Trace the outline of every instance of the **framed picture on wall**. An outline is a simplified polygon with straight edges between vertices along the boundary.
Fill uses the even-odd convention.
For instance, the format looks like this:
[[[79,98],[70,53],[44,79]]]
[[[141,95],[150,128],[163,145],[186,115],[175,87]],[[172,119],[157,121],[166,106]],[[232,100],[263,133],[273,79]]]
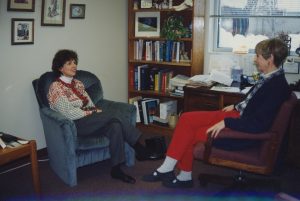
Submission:
[[[30,12],[34,12],[35,8],[35,0],[8,0],[7,3],[7,10],[10,11],[17,11]]]
[[[65,22],[65,12],[66,0],[42,0],[41,22],[41,26],[64,26]]]
[[[73,19],[84,19],[85,17],[85,4],[70,4],[70,18]]]
[[[138,37],[156,37],[160,36],[160,12],[136,12],[135,21],[135,36]]]
[[[32,44],[34,43],[34,19],[13,18],[12,18],[11,25],[11,44],[13,45]]]

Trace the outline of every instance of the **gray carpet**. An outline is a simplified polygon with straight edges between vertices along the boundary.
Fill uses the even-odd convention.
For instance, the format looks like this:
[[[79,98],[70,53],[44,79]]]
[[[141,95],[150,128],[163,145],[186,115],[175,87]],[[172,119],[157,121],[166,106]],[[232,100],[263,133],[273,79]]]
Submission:
[[[300,194],[300,170],[296,168],[286,168],[280,178],[280,186],[275,186],[270,182],[265,183],[263,186],[258,183],[250,188],[242,189],[230,189],[223,185],[210,183],[204,187],[200,185],[197,178],[200,173],[209,173],[227,175],[233,175],[238,172],[223,168],[206,165],[199,161],[195,161],[193,171],[194,187],[190,189],[169,189],[162,186],[161,183],[148,183],[141,180],[142,176],[151,172],[160,165],[162,161],[155,161],[137,162],[134,167],[124,167],[125,172],[135,177],[137,180],[136,184],[127,184],[120,181],[112,179],[109,175],[110,169],[110,164],[108,160],[84,167],[78,169],[78,185],[74,187],[70,187],[64,184],[55,174],[51,169],[48,162],[39,162],[42,195],[39,200],[118,200],[123,201],[127,200],[131,201],[140,200],[144,201],[149,200],[170,200],[174,201],[205,200],[274,200],[275,196],[280,192],[287,193],[295,197],[299,198]],[[31,171],[30,166],[26,166],[19,169],[0,175],[0,200],[35,200],[31,177]],[[262,176],[255,176],[259,178]]]

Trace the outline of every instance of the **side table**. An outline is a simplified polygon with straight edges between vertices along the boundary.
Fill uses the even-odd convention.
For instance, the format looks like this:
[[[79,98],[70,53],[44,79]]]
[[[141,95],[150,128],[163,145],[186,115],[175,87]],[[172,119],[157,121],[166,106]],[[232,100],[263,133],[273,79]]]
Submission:
[[[29,144],[22,145],[14,148],[10,148],[0,149],[0,165],[2,165],[10,162],[23,157],[26,156],[30,155],[33,182],[35,191],[38,196],[40,193],[40,182],[38,165],[37,158],[36,144],[35,140],[32,140],[27,143]]]

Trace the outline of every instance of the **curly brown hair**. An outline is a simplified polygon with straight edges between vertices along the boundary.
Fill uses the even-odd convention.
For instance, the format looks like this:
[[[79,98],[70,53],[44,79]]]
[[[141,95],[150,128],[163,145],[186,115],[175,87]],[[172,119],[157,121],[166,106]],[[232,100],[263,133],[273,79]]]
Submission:
[[[62,68],[65,63],[71,60],[74,60],[77,65],[78,61],[78,56],[76,52],[72,50],[64,49],[60,50],[55,54],[55,55],[52,62],[52,70],[58,78],[61,74],[60,69]]]

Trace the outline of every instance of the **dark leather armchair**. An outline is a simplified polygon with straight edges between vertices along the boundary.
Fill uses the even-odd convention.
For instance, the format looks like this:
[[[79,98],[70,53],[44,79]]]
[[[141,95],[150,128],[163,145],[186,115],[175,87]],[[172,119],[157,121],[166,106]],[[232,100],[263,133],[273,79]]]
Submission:
[[[68,119],[59,113],[51,109],[50,109],[47,97],[50,84],[54,81],[55,78],[53,72],[45,72],[40,78],[35,80],[32,82],[39,106],[39,111],[43,126],[47,147],[48,155],[50,160],[50,164],[55,173],[67,184],[74,187],[77,183],[77,168],[100,161],[110,158],[109,149],[109,140],[105,137],[93,137],[81,139],[82,138],[77,137],[77,131],[74,122]],[[104,99],[100,80],[92,73],[80,70],[77,73],[76,78],[83,82],[87,92],[95,104],[95,105],[116,115],[121,116],[130,120],[131,124],[135,125],[136,121],[136,110],[135,106],[126,103],[116,102]],[[125,145],[126,165],[130,166],[134,165],[135,159],[135,154],[133,149],[126,143]]]
[[[270,175],[273,173],[278,157],[283,140],[287,132],[290,118],[297,101],[297,99],[294,93],[292,93],[289,99],[283,103],[269,131],[264,133],[254,134],[235,131],[229,129],[225,129],[221,131],[217,138],[231,138],[236,139],[257,140],[261,142],[259,147],[236,151],[231,151],[219,149],[213,146],[213,139],[209,138],[206,144],[202,143],[196,144],[194,148],[194,157],[209,164],[225,167],[247,172],[265,175]],[[221,181],[224,177],[217,175],[200,174],[199,179],[202,184],[207,184],[207,182],[214,182]],[[239,177],[238,180],[243,180],[243,177]],[[233,176],[230,180],[234,181]]]

